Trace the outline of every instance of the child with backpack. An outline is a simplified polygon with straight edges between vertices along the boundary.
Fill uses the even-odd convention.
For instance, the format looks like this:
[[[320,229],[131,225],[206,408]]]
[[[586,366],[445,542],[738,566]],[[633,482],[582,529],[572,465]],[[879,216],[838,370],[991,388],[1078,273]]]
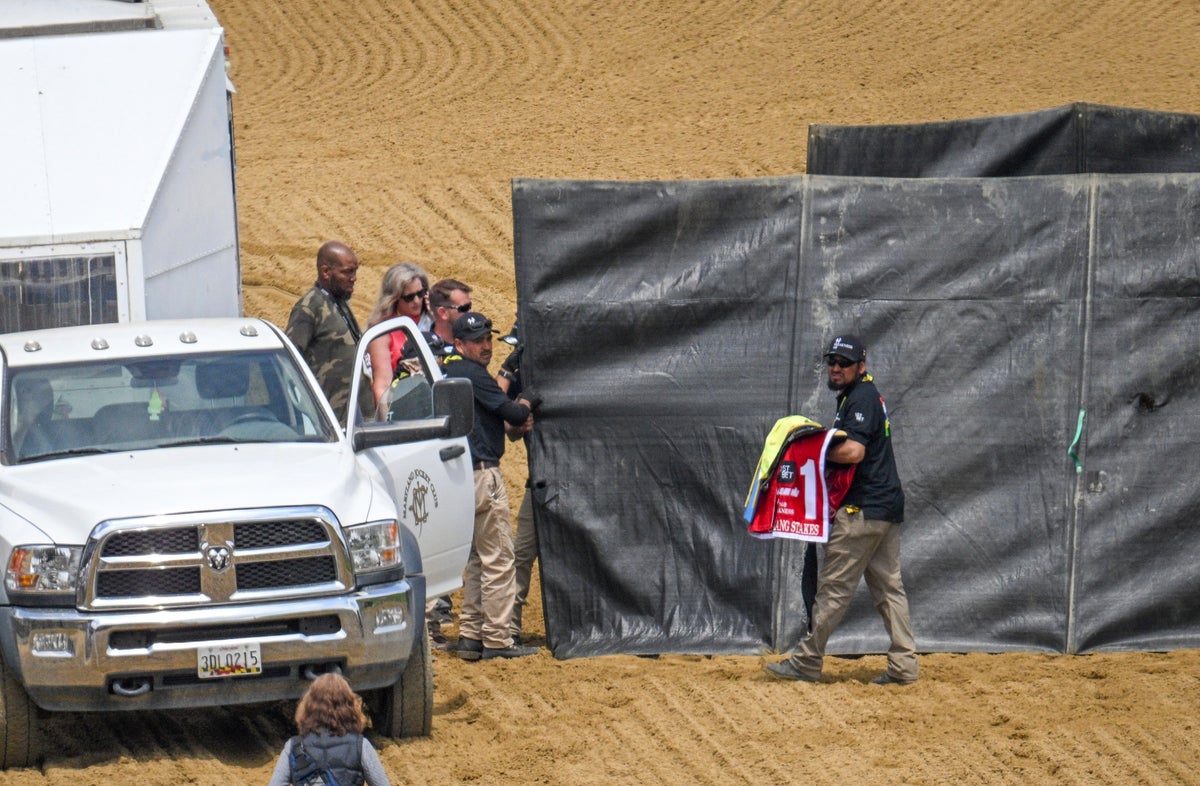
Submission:
[[[361,699],[340,674],[326,673],[314,680],[298,704],[295,716],[299,734],[285,744],[268,786],[362,786],[392,786],[375,749],[363,735],[366,719]]]

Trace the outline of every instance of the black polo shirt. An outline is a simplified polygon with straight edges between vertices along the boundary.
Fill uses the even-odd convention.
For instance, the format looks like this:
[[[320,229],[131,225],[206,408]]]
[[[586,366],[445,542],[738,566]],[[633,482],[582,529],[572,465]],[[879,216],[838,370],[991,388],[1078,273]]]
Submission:
[[[861,507],[865,518],[899,523],[903,521],[905,499],[895,463],[891,440],[890,426],[884,402],[873,382],[861,379],[839,393],[837,414],[833,426],[846,431],[851,438],[865,446],[865,456],[858,465],[851,485],[842,505]]]
[[[473,462],[486,461],[499,461],[505,450],[504,421],[514,425],[523,425],[530,413],[529,408],[508,398],[484,365],[456,355],[450,357],[442,368],[446,376],[466,378],[473,383],[475,419],[473,430],[467,437]]]

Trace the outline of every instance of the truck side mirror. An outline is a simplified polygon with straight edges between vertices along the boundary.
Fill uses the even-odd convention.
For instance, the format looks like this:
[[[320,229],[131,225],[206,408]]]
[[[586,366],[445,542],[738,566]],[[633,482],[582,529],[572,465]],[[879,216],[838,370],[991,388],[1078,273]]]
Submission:
[[[472,431],[474,423],[474,402],[473,387],[470,380],[462,378],[445,378],[435,382],[433,386],[433,403],[435,416],[448,418],[450,437],[455,438],[468,435]]]

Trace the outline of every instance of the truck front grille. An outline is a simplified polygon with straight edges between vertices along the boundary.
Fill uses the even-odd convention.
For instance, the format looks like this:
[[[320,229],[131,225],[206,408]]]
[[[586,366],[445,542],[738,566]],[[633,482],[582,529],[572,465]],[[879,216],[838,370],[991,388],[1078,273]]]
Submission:
[[[238,574],[238,589],[264,589],[281,586],[299,586],[321,584],[336,580],[336,565],[331,557],[312,558],[247,564],[239,567]]]
[[[281,521],[242,523],[234,525],[234,536],[239,548],[267,548],[299,543],[317,543],[328,539],[328,535],[322,523],[310,520],[285,520]]]
[[[283,619],[225,624],[220,626],[191,625],[114,630],[109,638],[108,645],[112,650],[141,650],[160,645],[183,644],[201,644],[245,638],[263,639],[300,636],[307,637],[338,634],[343,628],[338,616],[333,613],[308,617],[294,617]]]
[[[97,597],[106,598],[135,598],[147,596],[186,596],[199,594],[201,590],[200,568],[169,568],[158,570],[108,570],[97,575]]]
[[[103,553],[105,557],[131,556],[148,553],[171,554],[193,553],[199,548],[198,529],[193,527],[146,531],[118,532],[109,537],[105,542]]]
[[[81,609],[168,607],[274,599],[342,592],[352,586],[353,577],[336,520],[324,507],[265,511],[225,511],[218,515],[193,514],[107,521],[96,527],[87,552],[89,582],[82,588]]]

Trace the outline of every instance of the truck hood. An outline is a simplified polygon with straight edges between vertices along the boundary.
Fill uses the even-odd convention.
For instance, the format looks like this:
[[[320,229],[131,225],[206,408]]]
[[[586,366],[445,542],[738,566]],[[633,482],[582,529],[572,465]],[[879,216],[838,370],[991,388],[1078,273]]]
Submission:
[[[83,544],[96,524],[107,519],[231,509],[307,505],[329,506],[343,526],[368,520],[375,491],[367,479],[373,475],[356,469],[358,457],[342,443],[298,444],[294,443],[197,446],[117,453],[48,461],[4,468],[0,473],[0,497],[9,509],[43,532],[50,541],[61,544]],[[395,515],[391,509],[376,515]]]

